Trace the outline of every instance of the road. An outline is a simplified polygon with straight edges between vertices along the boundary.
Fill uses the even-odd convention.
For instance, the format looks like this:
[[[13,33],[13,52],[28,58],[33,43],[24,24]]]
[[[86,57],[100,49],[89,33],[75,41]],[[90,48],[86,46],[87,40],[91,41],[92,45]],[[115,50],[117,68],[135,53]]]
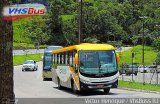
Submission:
[[[13,55],[19,55],[28,54],[32,54],[43,53],[44,51],[44,49],[37,49],[39,50],[35,49],[29,49],[25,50],[13,50]]]
[[[37,49],[39,50],[35,49],[29,49],[25,50],[13,50],[13,55],[19,55],[28,54],[32,54],[43,53],[44,51],[44,49]],[[122,47],[121,49],[117,49],[116,52],[122,52],[131,48],[133,47]]]
[[[110,93],[106,95],[100,90],[96,91],[87,91],[83,93],[79,94],[75,94],[69,89],[65,88],[62,90],[57,89],[57,85],[56,85],[51,81],[42,81],[42,75],[41,77],[42,71],[42,62],[39,62],[38,65],[38,71],[30,71],[22,72],[21,70],[22,66],[14,66],[14,87],[15,97],[18,98],[103,98],[101,97],[106,98],[148,98],[153,97],[160,98],[160,94],[152,93],[147,93],[143,92],[133,91],[118,89],[111,89]]]
[[[117,48],[116,52],[122,52],[127,50],[133,47],[120,47],[122,48]]]
[[[133,80],[137,82],[142,82],[142,84],[144,80],[143,79],[144,76],[145,82],[145,83],[158,84],[160,84],[160,73],[142,73],[138,72],[136,77],[134,74],[133,76]],[[119,79],[122,80],[128,81],[132,81],[132,73],[130,76],[123,74],[120,76],[119,75]]]

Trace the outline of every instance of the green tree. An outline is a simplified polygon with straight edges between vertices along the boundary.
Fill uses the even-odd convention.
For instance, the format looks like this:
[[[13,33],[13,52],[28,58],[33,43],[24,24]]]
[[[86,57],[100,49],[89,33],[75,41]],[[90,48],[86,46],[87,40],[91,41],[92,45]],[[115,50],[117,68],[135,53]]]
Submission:
[[[51,36],[51,38],[49,40],[49,44],[62,45],[63,45],[67,42],[63,41],[65,40],[63,35],[62,28],[62,22],[63,24],[61,16],[63,10],[62,9],[65,4],[64,3],[62,0],[53,0],[49,2],[49,8],[48,15],[46,21],[47,27],[46,25],[46,30],[47,34]]]
[[[65,46],[66,45],[76,44],[78,40],[77,35],[79,34],[76,33],[78,26],[77,28],[76,16],[74,15],[63,15],[61,16],[63,24],[62,22],[62,28],[64,40],[66,42]]]
[[[96,38],[101,42],[105,42],[105,43],[110,40],[114,40],[118,38],[119,40],[124,37],[122,36],[126,33],[122,30],[124,29],[119,25],[117,20],[113,14],[114,14],[114,10],[115,6],[114,7],[115,2],[101,1],[86,1],[84,7],[84,28],[85,36],[84,38],[92,37],[93,38],[97,37]]]
[[[24,29],[25,37],[26,37],[30,38],[32,43],[34,44],[35,42],[40,44],[44,44],[49,40],[50,36],[49,34],[48,36],[44,28],[45,26],[46,28],[45,19],[43,17],[39,16],[40,17],[34,17],[30,18],[30,22],[25,22],[22,26],[23,31]]]
[[[160,65],[160,51],[157,55],[156,60],[156,64],[159,65]]]
[[[153,46],[158,50],[160,50],[160,37],[159,39],[155,39],[153,43]]]

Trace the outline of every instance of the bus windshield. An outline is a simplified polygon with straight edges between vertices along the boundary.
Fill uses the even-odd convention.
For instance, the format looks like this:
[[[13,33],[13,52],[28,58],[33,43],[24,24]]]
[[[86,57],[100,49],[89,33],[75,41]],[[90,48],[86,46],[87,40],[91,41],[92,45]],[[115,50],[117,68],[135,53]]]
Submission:
[[[81,51],[79,52],[80,64],[80,71],[81,73],[92,74],[99,74],[112,73],[116,71],[117,71],[117,66],[115,52],[114,50],[109,50],[105,51]]]
[[[44,58],[44,69],[51,69],[52,65],[52,55],[45,55]]]

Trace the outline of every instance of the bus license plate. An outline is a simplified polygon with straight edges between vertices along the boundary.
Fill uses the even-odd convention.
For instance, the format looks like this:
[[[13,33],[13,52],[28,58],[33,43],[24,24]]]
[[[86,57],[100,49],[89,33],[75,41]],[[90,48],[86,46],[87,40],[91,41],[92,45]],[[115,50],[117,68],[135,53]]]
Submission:
[[[103,88],[105,86],[103,85],[97,85],[97,88]]]

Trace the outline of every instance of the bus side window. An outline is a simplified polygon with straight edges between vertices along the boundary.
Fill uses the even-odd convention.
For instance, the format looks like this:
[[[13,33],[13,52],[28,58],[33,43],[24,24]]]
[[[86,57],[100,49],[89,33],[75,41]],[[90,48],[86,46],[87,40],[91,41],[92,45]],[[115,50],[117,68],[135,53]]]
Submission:
[[[53,63],[57,64],[57,54],[54,54],[55,57],[54,58],[55,62]]]
[[[68,55],[66,51],[65,54],[65,64],[68,65]]]
[[[59,54],[57,54],[57,64],[59,64],[60,60]]]
[[[68,62],[70,63],[67,63],[71,66],[73,66],[73,51],[69,51],[68,54]]]
[[[63,64],[66,64],[66,53],[64,51],[63,56]]]
[[[67,65],[69,65],[69,53],[68,51],[66,57],[67,55]]]
[[[53,64],[55,64],[55,54],[53,54]]]
[[[73,65],[72,60],[72,56],[70,54],[69,59],[69,65]]]
[[[60,64],[62,64],[63,58],[62,60],[63,56],[61,52],[60,55]]]

